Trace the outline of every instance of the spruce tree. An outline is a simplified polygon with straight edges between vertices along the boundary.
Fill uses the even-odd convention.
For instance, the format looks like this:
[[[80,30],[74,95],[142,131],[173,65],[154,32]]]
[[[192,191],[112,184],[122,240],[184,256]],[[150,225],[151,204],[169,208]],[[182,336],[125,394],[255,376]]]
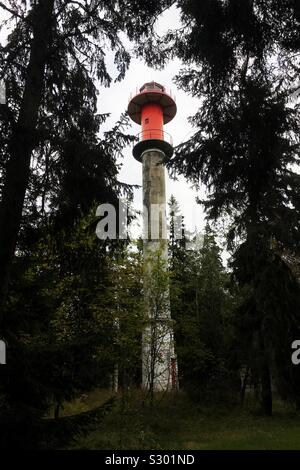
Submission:
[[[295,54],[299,48],[299,13],[296,1],[286,1],[230,0],[225,2],[220,0],[197,1],[178,1],[185,32],[184,36],[172,31],[165,37],[165,50],[178,55],[187,65],[176,78],[178,85],[202,101],[199,110],[192,120],[197,131],[189,141],[179,146],[170,166],[196,183],[203,182],[208,190],[208,197],[203,203],[210,219],[228,216],[232,226],[228,232],[228,246],[234,253],[232,266],[239,285],[249,289],[249,296],[239,314],[247,323],[247,334],[250,342],[255,343],[256,353],[260,359],[259,373],[262,390],[262,405],[267,415],[272,413],[271,378],[276,379],[283,396],[298,402],[298,374],[290,361],[291,343],[299,334],[300,290],[295,276],[282,255],[286,250],[294,256],[299,256],[299,200],[300,178],[295,169],[298,163],[299,135],[298,103],[289,100],[298,88],[297,75],[299,69]]]
[[[1,79],[5,80],[7,102],[0,105],[1,158],[0,167],[1,184],[0,223],[0,317],[1,335],[8,340],[8,367],[1,371],[1,423],[9,430],[0,442],[3,447],[11,445],[32,447],[45,444],[45,416],[55,403],[58,417],[59,409],[65,400],[70,400],[78,393],[96,386],[108,375],[112,365],[111,345],[114,329],[101,309],[99,291],[108,289],[110,254],[121,248],[117,242],[104,243],[96,238],[95,210],[98,204],[109,202],[116,205],[119,197],[131,189],[117,182],[119,166],[117,162],[124,146],[133,140],[125,131],[127,120],[123,115],[119,122],[100,139],[99,133],[106,116],[97,113],[97,84],[107,86],[113,81],[106,68],[105,51],[110,50],[114,55],[120,81],[129,66],[130,56],[121,39],[123,32],[133,42],[150,34],[156,17],[168,2],[96,1],[72,2],[65,0],[47,0],[18,3],[10,0],[0,6],[9,12],[11,29],[6,46],[0,48]]]
[[[0,287],[1,311],[3,315],[4,301],[9,285],[10,272],[21,224],[25,193],[29,189],[30,173],[33,153],[40,145],[51,146],[51,150],[57,150],[50,141],[56,140],[69,129],[71,115],[76,122],[76,110],[80,113],[81,119],[78,123],[81,129],[89,117],[89,111],[84,115],[83,110],[89,108],[95,114],[96,100],[96,93],[93,80],[98,80],[100,84],[107,86],[111,83],[112,79],[107,70],[105,60],[105,48],[114,51],[115,63],[119,73],[116,80],[122,80],[130,62],[130,55],[124,46],[120,36],[124,32],[130,40],[135,41],[151,33],[155,19],[162,9],[168,5],[168,1],[140,2],[123,0],[105,3],[98,0],[90,0],[83,2],[70,2],[66,0],[43,0],[36,2],[23,2],[18,6],[15,1],[10,0],[5,4],[1,2],[1,9],[7,10],[16,24],[8,38],[7,45],[0,49],[1,79],[5,81],[7,92],[7,102],[1,105],[1,115],[4,147],[2,154],[5,162],[1,166],[1,178],[3,182],[1,189],[0,218]]]

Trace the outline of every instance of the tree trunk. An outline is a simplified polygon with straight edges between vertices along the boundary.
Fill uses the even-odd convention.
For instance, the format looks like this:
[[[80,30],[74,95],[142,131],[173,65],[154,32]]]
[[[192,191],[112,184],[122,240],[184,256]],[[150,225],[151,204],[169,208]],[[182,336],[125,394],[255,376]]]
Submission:
[[[262,387],[261,392],[261,398],[262,406],[263,410],[266,415],[271,416],[272,414],[272,398],[271,379],[269,367],[267,363],[266,363],[262,365],[261,379],[261,383]]]
[[[55,406],[54,413],[54,419],[57,420],[59,419],[60,412],[60,408],[61,406],[60,402],[57,402]]]
[[[2,319],[4,303],[8,288],[10,272],[16,247],[17,239],[21,223],[25,195],[29,180],[31,155],[36,143],[36,133],[39,109],[41,104],[43,91],[45,71],[49,46],[51,39],[51,34],[54,0],[40,0],[38,4],[33,8],[30,18],[32,25],[33,38],[31,44],[30,58],[27,68],[24,89],[18,120],[13,130],[9,146],[9,152],[10,156],[6,171],[1,203],[0,208],[0,315],[0,320]]]
[[[264,414],[270,416],[272,415],[272,394],[271,379],[269,363],[268,358],[266,351],[265,344],[262,331],[260,334],[261,358],[261,403]]]
[[[244,378],[243,378],[241,390],[241,405],[243,406],[245,398],[246,389],[249,375],[250,368],[249,365],[247,365]]]

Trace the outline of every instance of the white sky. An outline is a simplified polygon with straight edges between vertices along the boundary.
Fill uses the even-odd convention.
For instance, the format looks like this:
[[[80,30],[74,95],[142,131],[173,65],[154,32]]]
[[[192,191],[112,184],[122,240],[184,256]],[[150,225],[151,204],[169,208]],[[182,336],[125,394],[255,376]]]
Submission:
[[[147,82],[154,80],[172,91],[176,98],[177,113],[174,119],[164,129],[173,136],[174,147],[187,139],[193,132],[192,128],[188,121],[188,117],[194,115],[199,106],[199,100],[191,97],[176,87],[172,80],[183,64],[177,59],[170,62],[164,69],[159,71],[148,67],[139,59],[132,59],[130,67],[126,74],[125,79],[118,83],[112,83],[110,88],[99,88],[98,109],[99,113],[111,112],[111,116],[106,122],[103,130],[109,129],[119,117],[127,108],[130,94]],[[179,177],[177,181],[172,180],[166,172],[166,184],[167,202],[172,193],[177,200],[184,216],[187,229],[193,232],[195,228],[201,232],[204,227],[204,215],[201,206],[195,202],[197,193],[183,177]],[[132,157],[132,148],[128,147],[124,151],[123,166],[119,175],[120,181],[130,184],[136,184],[142,186],[142,165]],[[157,26],[157,32],[161,35],[168,29],[175,28],[180,25],[178,12],[174,7],[162,14]],[[142,187],[134,191],[134,208],[142,210]],[[108,69],[112,76],[116,77],[117,73],[113,64],[113,57],[109,58],[108,53]],[[132,127],[127,131],[131,133],[136,134],[140,132],[140,126],[132,122]],[[135,228],[133,233],[138,235],[141,229]]]
[[[113,84],[108,88],[98,86],[99,93],[98,102],[98,113],[112,113],[102,128],[102,132],[110,128],[127,108],[130,93],[139,88],[146,82],[154,80],[160,83],[175,94],[177,106],[177,114],[173,120],[165,126],[165,130],[172,135],[175,146],[187,139],[193,132],[192,128],[188,122],[188,117],[193,115],[198,110],[199,100],[191,97],[176,87],[172,80],[179,71],[182,64],[178,59],[170,62],[163,70],[159,71],[147,67],[143,61],[133,58],[124,80]],[[166,172],[166,186],[167,202],[172,193],[177,200],[184,216],[187,229],[192,232],[196,229],[201,232],[204,227],[204,215],[201,206],[195,202],[197,193],[183,177],[178,177],[177,181],[172,180]],[[134,190],[134,208],[142,211],[142,165],[132,157],[132,148],[128,147],[124,151],[123,165],[119,175],[119,180],[129,184],[140,185],[139,189]],[[161,35],[168,30],[180,26],[178,11],[173,6],[161,16],[157,24],[157,32]],[[107,57],[108,70],[113,78],[117,76],[117,72],[113,63],[113,55],[108,50]],[[128,129],[128,133],[137,134],[140,130],[140,126],[132,122],[132,128]],[[0,40],[3,46],[6,41],[7,30],[3,29],[0,34]],[[141,235],[142,227],[135,226],[133,230],[133,235]],[[0,8],[0,21],[6,19],[9,15]],[[202,198],[205,193],[201,192]]]

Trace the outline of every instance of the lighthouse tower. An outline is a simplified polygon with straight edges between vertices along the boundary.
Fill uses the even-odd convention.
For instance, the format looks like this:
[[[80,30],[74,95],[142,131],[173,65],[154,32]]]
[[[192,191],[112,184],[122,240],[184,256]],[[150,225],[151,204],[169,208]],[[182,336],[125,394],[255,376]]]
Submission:
[[[134,122],[142,126],[142,130],[138,135],[138,141],[133,149],[133,156],[142,163],[143,173],[143,208],[144,242],[143,246],[144,258],[144,290],[147,325],[143,331],[142,352],[142,384],[145,389],[151,388],[157,391],[176,389],[178,384],[177,375],[177,363],[174,351],[174,337],[169,304],[169,291],[167,285],[163,284],[164,292],[157,294],[163,297],[162,307],[159,312],[155,306],[153,286],[154,266],[156,257],[160,260],[158,264],[162,270],[167,269],[168,251],[166,220],[165,163],[173,154],[172,138],[164,130],[164,125],[172,120],[176,113],[176,105],[174,97],[161,85],[155,82],[150,82],[144,84],[130,99],[128,107],[128,114]]]

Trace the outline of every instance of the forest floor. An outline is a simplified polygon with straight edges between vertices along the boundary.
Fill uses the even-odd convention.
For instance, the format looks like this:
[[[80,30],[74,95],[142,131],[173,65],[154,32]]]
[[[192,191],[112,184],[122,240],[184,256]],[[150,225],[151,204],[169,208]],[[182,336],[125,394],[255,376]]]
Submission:
[[[189,400],[182,394],[165,397],[159,397],[152,407],[143,404],[140,396],[135,393],[119,399],[114,407],[100,423],[98,429],[93,431],[71,448],[82,449],[101,449],[120,450],[124,449],[175,450],[223,450],[227,449],[240,450],[300,449],[300,413],[277,400],[274,404],[274,413],[272,417],[262,416],[249,400],[243,408],[239,406],[232,407],[205,405],[197,405]],[[110,396],[108,391],[99,390],[85,396],[83,400],[78,400],[64,409],[64,414],[72,414],[81,412],[99,405]]]

